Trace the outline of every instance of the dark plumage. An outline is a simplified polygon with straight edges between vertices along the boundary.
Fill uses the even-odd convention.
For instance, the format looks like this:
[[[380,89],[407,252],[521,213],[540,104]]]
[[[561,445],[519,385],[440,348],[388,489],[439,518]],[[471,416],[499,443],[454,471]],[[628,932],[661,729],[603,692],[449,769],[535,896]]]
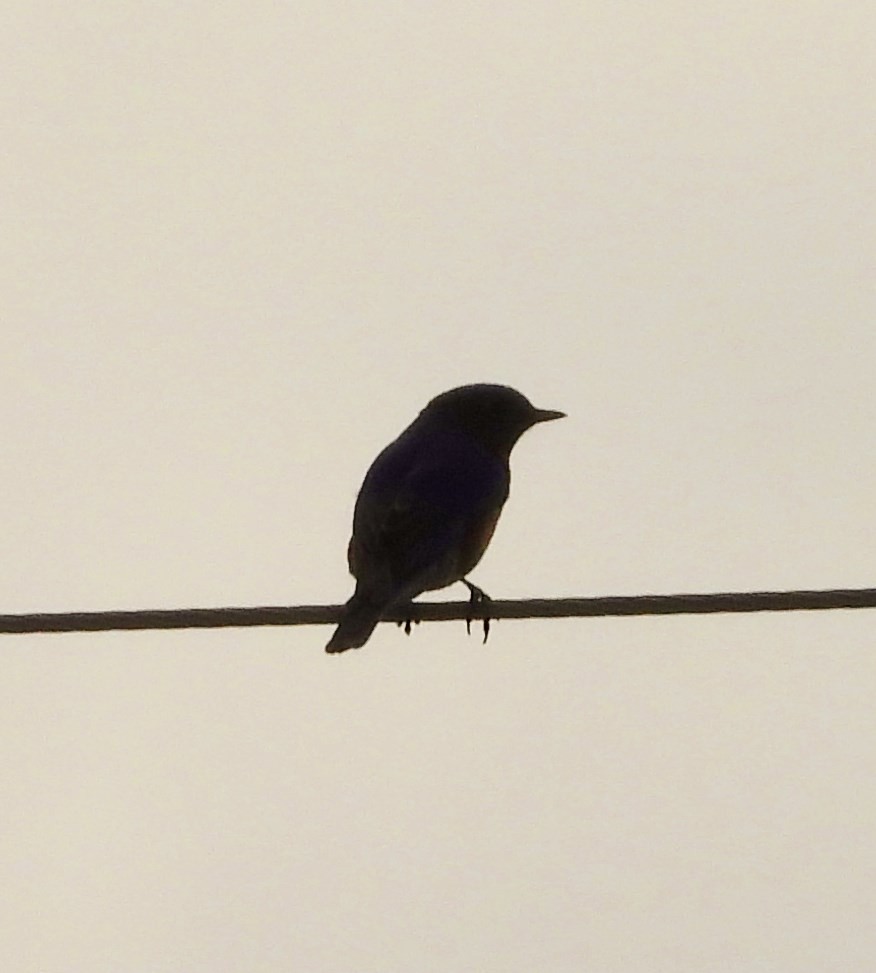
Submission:
[[[485,552],[510,489],[509,454],[520,436],[534,424],[563,417],[564,413],[538,409],[516,390],[502,385],[478,384],[453,389],[432,399],[406,430],[379,454],[366,474],[355,505],[352,536],[348,548],[348,564],[357,584],[340,623],[326,648],[329,653],[364,646],[384,612],[394,606],[406,604],[424,591],[435,590],[465,579]],[[473,598],[484,594],[469,584]]]

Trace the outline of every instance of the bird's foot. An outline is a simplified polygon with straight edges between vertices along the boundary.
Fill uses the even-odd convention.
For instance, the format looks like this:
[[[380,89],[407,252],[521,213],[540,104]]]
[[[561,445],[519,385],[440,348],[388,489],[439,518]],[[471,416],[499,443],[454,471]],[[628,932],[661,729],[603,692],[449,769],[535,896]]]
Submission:
[[[484,591],[467,580],[463,577],[462,582],[466,585],[470,592],[470,606],[480,605],[484,603],[488,603],[492,600]],[[490,630],[490,619],[487,615],[482,617],[484,635],[483,644],[486,644]],[[467,632],[470,636],[472,617],[466,617],[466,624]]]
[[[402,621],[401,620],[396,623],[398,627],[404,626],[404,632],[408,637],[411,633],[412,629],[412,625],[417,624],[415,625],[420,625],[420,619],[414,619],[408,618]]]

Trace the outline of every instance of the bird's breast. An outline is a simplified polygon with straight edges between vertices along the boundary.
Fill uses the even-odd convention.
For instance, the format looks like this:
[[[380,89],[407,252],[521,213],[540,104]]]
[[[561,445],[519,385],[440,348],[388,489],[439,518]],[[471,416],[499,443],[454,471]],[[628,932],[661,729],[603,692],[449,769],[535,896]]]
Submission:
[[[478,563],[487,549],[495,531],[501,512],[502,507],[500,504],[478,520],[472,527],[464,541],[460,553],[460,570],[462,575],[468,574]]]

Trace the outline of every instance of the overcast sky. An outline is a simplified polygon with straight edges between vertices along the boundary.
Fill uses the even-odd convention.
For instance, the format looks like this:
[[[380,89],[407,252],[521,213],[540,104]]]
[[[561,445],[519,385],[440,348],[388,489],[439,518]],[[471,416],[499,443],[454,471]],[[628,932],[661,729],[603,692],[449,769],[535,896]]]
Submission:
[[[512,456],[513,491],[494,540],[472,579],[496,598],[874,586],[876,299],[876,14],[870,2],[539,3],[133,2],[10,2],[0,14],[2,425],[0,612],[340,603],[353,590],[344,559],[355,495],[369,461],[435,394],[464,382],[501,381],[569,418],[528,432]],[[460,623],[422,624],[410,636],[383,624],[362,651],[327,657],[328,628],[1,637],[0,677],[0,966],[16,973],[386,973],[484,971],[499,973],[772,973],[869,969],[876,954],[876,614],[838,610],[814,614],[497,622],[486,647]]]

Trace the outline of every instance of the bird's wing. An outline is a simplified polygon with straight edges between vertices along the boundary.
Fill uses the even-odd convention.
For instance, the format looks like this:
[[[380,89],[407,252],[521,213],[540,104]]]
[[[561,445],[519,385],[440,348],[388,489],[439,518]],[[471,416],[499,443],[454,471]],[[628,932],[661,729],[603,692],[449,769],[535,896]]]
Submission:
[[[412,469],[406,477],[387,491],[371,490],[362,494],[357,509],[350,554],[352,572],[358,577],[365,571],[377,569],[395,584],[411,579],[452,549],[455,538],[461,527],[461,520],[450,505],[440,503],[440,489],[436,489],[439,470],[427,466]]]
[[[358,502],[349,554],[351,571],[360,581],[369,575],[378,587],[396,589],[419,588],[416,592],[446,585],[459,578],[471,566],[467,550],[473,532],[489,525],[486,541],[507,493],[507,485],[501,470],[489,465],[480,471],[469,464],[453,466],[438,451],[406,465],[399,476],[365,483]]]

